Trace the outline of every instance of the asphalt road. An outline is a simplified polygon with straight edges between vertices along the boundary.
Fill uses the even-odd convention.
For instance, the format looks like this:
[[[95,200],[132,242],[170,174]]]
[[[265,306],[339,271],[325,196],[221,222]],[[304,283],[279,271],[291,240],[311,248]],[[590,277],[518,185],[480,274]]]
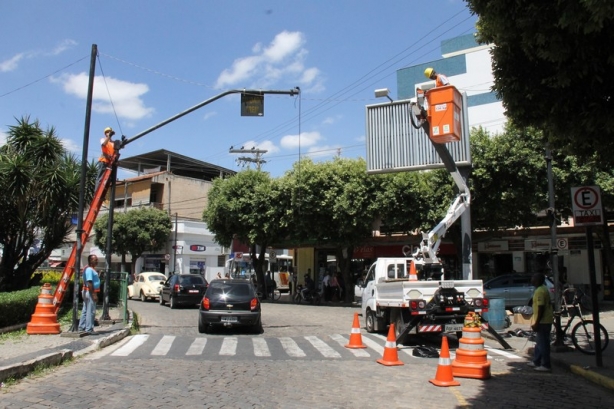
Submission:
[[[386,334],[366,334],[363,329],[361,337],[367,348],[352,350],[343,347],[348,340],[356,308],[268,303],[263,305],[263,334],[256,335],[233,330],[224,330],[211,334],[199,334],[197,330],[198,309],[194,308],[171,309],[153,302],[130,301],[129,306],[139,317],[141,333],[59,368],[41,377],[28,378],[6,389],[0,396],[0,408],[50,407],[161,408],[382,408],[537,407],[549,408],[610,407],[612,392],[584,381],[570,373],[561,370],[548,374],[536,373],[526,366],[526,358],[516,351],[504,351],[490,340],[486,340],[492,376],[489,380],[456,378],[462,385],[455,387],[438,387],[429,383],[439,368],[439,359],[413,358],[411,351],[415,343],[400,347],[398,354],[403,366],[385,366],[375,362],[382,357]],[[432,344],[438,340],[420,340]]]

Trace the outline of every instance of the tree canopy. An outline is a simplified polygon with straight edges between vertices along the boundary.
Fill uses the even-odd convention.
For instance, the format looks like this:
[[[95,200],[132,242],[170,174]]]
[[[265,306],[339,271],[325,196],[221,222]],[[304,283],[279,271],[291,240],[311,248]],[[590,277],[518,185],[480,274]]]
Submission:
[[[38,266],[49,257],[53,249],[61,246],[71,229],[71,216],[77,211],[80,179],[80,161],[67,153],[53,128],[43,131],[38,121],[31,121],[27,116],[18,120],[16,125],[10,127],[6,143],[0,149],[0,217],[2,223],[0,230],[0,243],[2,247],[2,259],[0,263],[0,291],[10,291],[27,288],[31,278]]]
[[[146,207],[122,213],[115,213],[113,217],[112,240],[111,248],[113,253],[120,255],[130,254],[133,261],[140,257],[146,251],[157,251],[165,247],[170,236],[172,224],[169,216],[166,212],[153,208]],[[108,213],[98,219],[95,224],[95,244],[100,247],[102,252],[106,254],[108,235],[107,237]]]
[[[598,157],[599,161],[614,165],[614,115],[614,83],[611,79],[611,74],[614,70],[614,50],[607,45],[614,43],[614,2],[598,0],[558,0],[539,2],[528,0],[466,0],[471,11],[478,15],[477,34],[478,41],[492,44],[494,90],[502,100],[508,117],[515,121],[520,127],[533,126],[546,132],[552,148],[585,158]]]

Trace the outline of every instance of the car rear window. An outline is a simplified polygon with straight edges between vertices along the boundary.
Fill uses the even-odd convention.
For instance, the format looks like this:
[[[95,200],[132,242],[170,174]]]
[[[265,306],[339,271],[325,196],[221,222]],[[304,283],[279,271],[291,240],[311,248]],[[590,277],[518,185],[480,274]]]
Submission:
[[[166,279],[166,277],[162,275],[157,275],[153,276],[149,276],[148,280],[151,281],[165,281]]]
[[[204,279],[200,276],[188,276],[184,277],[180,277],[180,284],[183,285],[199,285],[204,284]]]
[[[222,294],[232,295],[237,296],[250,296],[251,292],[250,284],[246,283],[212,283],[209,288],[208,295],[213,296],[218,296]]]

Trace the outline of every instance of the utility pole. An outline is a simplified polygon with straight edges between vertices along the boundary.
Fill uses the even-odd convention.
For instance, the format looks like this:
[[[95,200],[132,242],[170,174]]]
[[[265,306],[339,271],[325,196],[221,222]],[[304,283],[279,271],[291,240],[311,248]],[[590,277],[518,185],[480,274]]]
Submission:
[[[257,170],[260,171],[261,169],[261,164],[266,163],[266,160],[262,159],[262,155],[268,152],[267,150],[256,149],[254,146],[252,149],[245,149],[242,146],[241,149],[235,149],[231,146],[229,152],[239,154],[251,154],[255,156],[253,158],[249,157],[240,157],[236,160],[239,162],[250,163],[256,163]]]

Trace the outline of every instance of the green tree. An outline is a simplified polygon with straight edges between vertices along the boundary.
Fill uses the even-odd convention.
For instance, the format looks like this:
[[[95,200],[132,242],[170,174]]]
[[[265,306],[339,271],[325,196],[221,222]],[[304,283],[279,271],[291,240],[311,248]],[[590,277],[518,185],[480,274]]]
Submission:
[[[0,243],[2,247],[2,259],[0,263],[0,291],[12,291],[27,288],[34,273],[44,260],[48,258],[52,251],[63,243],[71,229],[71,217],[78,209],[80,174],[80,162],[74,156],[67,154],[53,127],[43,132],[38,121],[31,122],[27,116],[17,121],[17,125],[10,127],[6,143],[0,149],[0,217],[2,223],[0,230]],[[37,251],[30,250],[37,247]]]
[[[165,247],[170,236],[172,224],[169,216],[165,211],[147,207],[122,213],[114,213],[113,218],[112,239],[111,246],[112,252],[123,257],[127,254],[132,255],[132,268],[134,273],[134,261],[147,251],[155,252]],[[108,213],[98,219],[95,224],[95,244],[100,247],[102,252],[106,254],[108,235],[107,237]]]
[[[293,169],[285,175],[285,192],[291,192],[292,207],[286,210],[286,219],[294,237],[307,242],[332,245],[335,249],[338,265],[342,273],[346,288],[346,301],[353,299],[353,280],[350,273],[350,262],[352,258],[353,249],[371,235],[373,218],[375,211],[374,203],[375,181],[377,177],[366,175],[366,162],[362,159],[346,159],[336,158],[332,161],[315,163],[308,159],[304,159],[294,164]]]
[[[264,282],[264,273],[263,268],[267,247],[272,243],[287,235],[287,230],[280,221],[284,208],[279,202],[283,195],[279,182],[271,179],[268,173],[252,170],[247,170],[238,173],[232,177],[224,179],[216,179],[208,195],[208,203],[203,213],[203,219],[214,234],[217,242],[228,246],[234,238],[250,245],[250,251],[259,284]]]
[[[614,146],[611,142],[614,135],[614,83],[611,79],[611,74],[614,70],[614,50],[605,45],[614,43],[614,2],[598,0],[559,0],[540,2],[528,0],[466,0],[471,11],[478,15],[478,42],[495,44],[491,52],[493,59],[494,89],[503,102],[507,116],[521,126],[532,126],[548,132],[551,147],[565,153],[587,158],[597,155],[599,160],[610,165],[614,164]]]

